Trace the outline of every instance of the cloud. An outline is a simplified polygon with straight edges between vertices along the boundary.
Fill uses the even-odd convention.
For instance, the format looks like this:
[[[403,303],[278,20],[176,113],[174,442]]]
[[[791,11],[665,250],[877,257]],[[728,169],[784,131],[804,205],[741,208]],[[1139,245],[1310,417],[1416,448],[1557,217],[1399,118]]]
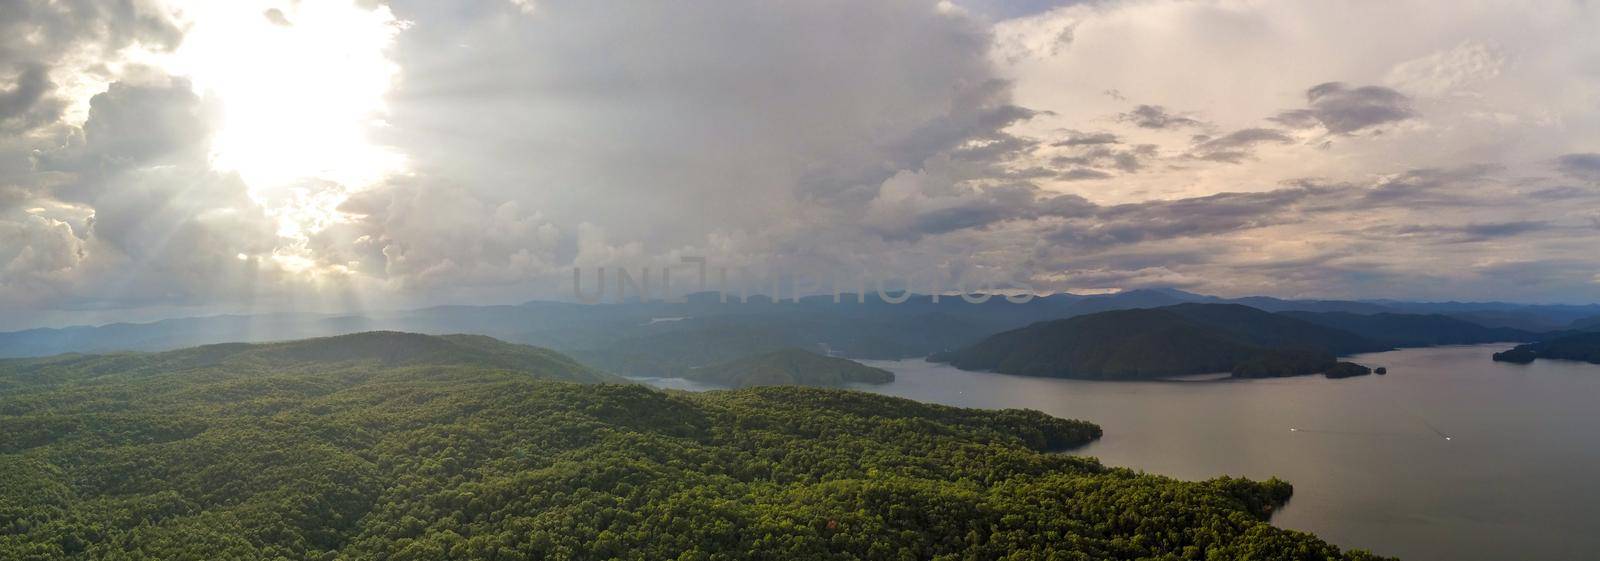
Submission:
[[[181,41],[182,31],[168,9],[155,2],[147,0],[85,0],[69,2],[55,2],[35,0],[13,0],[0,5],[0,56],[9,62],[34,61],[50,64],[84,51],[96,56],[107,57],[128,45],[141,44],[157,49],[171,49]]]
[[[356,194],[339,209],[353,217],[352,221],[315,234],[318,253],[373,277],[386,279],[408,290],[447,289],[452,283],[497,284],[521,281],[558,272],[556,259],[562,232],[536,212],[525,211],[517,202],[486,203],[464,189],[434,177],[398,179],[378,189]],[[475,224],[473,228],[459,227],[466,223]]]
[[[437,71],[403,75],[391,98],[388,142],[409,153],[418,169],[439,172],[483,201],[510,202],[539,211],[564,232],[588,222],[616,239],[639,240],[653,253],[706,244],[718,236],[765,238],[763,244],[803,252],[816,244],[805,221],[839,220],[847,231],[861,230],[849,220],[897,174],[922,170],[931,159],[946,158],[966,178],[1004,173],[992,167],[1029,151],[1038,142],[1004,132],[1037,113],[1010,102],[1010,83],[998,76],[988,57],[992,38],[980,20],[918,1],[869,3],[831,2],[767,5],[602,6],[588,3],[541,3],[537,18],[517,17],[489,27],[472,10],[403,3],[393,6],[398,18],[426,22],[398,36],[394,57],[402,67],[427,66]],[[485,11],[514,12],[502,1],[474,4]],[[605,57],[578,59],[569,53],[604,51]],[[812,40],[819,33],[836,38],[825,43]],[[470,219],[454,226],[476,228]]]
[[[1098,170],[1090,168],[1073,168],[1057,175],[1061,180],[1068,181],[1074,181],[1104,179],[1112,177],[1111,174]]]
[[[1124,147],[1119,147],[1115,143],[1095,142],[1097,143],[1057,144],[1056,146],[1070,149],[1051,158],[1050,163],[1055,166],[1110,167],[1130,173],[1139,171],[1144,168],[1146,161],[1157,156],[1158,146],[1151,144],[1142,144]],[[1080,174],[1072,178],[1082,179],[1087,177]]]
[[[1069,130],[1066,138],[1052,143],[1052,146],[1061,147],[1069,147],[1089,145],[1116,144],[1120,144],[1121,140],[1117,135],[1107,132],[1088,133]]]
[[[1258,193],[1226,193],[1189,199],[1118,205],[1097,209],[1092,220],[1071,224],[1057,231],[1052,238],[1062,241],[1088,246],[1126,244],[1181,237],[1209,236],[1264,227],[1291,219],[1294,215],[1294,205],[1317,192],[1308,188],[1291,188]]]
[[[47,75],[48,69],[40,63],[20,63],[12,88],[0,90],[0,132],[16,133],[54,122],[60,117],[61,105],[58,101],[46,99],[46,95],[54,88]]]
[[[1341,82],[1327,82],[1312,87],[1305,92],[1309,108],[1287,111],[1279,114],[1274,120],[1287,126],[1301,128],[1320,126],[1333,134],[1346,135],[1385,124],[1409,119],[1415,116],[1410,98],[1395,90],[1380,86],[1364,86],[1351,89]]]
[[[278,241],[272,224],[237,177],[210,169],[208,143],[213,124],[202,100],[184,79],[146,73],[135,79],[112,82],[88,101],[87,117],[80,127],[59,121],[40,126],[60,135],[54,145],[44,142],[52,137],[19,136],[21,143],[1,146],[30,149],[28,168],[14,170],[16,185],[9,185],[0,204],[0,230],[7,238],[0,245],[0,305],[15,309],[45,307],[64,309],[132,308],[161,304],[218,304],[281,293],[283,287],[273,266],[239,259],[238,255],[271,256]]]
[[[1162,106],[1154,105],[1139,105],[1132,110],[1118,115],[1117,121],[1130,123],[1140,128],[1153,129],[1165,129],[1203,126],[1202,122],[1195,119],[1170,112]]]
[[[1467,243],[1488,241],[1547,231],[1557,227],[1550,222],[1543,220],[1523,220],[1500,222],[1472,223],[1457,225],[1412,225],[1396,227],[1388,230],[1391,235],[1400,236],[1414,236],[1434,239],[1439,243]]]
[[[65,222],[31,214],[13,214],[0,220],[0,238],[8,241],[0,246],[0,293],[15,298],[22,297],[45,298],[60,290],[61,284],[70,277],[70,273],[85,257],[85,243],[75,235],[70,225]]]
[[[1199,136],[1195,138],[1196,143],[1191,152],[1192,156],[1199,159],[1231,163],[1239,163],[1249,158],[1252,150],[1259,144],[1288,144],[1294,142],[1294,138],[1279,130],[1263,128],[1249,128],[1235,131],[1219,137]]]
[[[283,11],[277,8],[271,8],[263,11],[263,17],[272,24],[284,27],[292,27],[293,24],[289,21]]]
[[[387,60],[397,67],[383,122],[370,128],[371,143],[404,156],[410,171],[357,189],[308,180],[267,188],[213,168],[223,96],[163,56],[197,27],[157,0],[0,3],[0,303],[12,310],[297,302],[336,307],[354,297],[387,307],[559,297],[573,265],[654,266],[695,254],[735,266],[808,265],[899,274],[935,268],[998,280],[1027,280],[1044,289],[1180,286],[1230,295],[1600,298],[1590,255],[1600,235],[1588,203],[1600,173],[1591,137],[1600,115],[1591,98],[1594,5],[1396,2],[1358,8],[1338,2],[1259,6],[1208,0],[1075,3],[996,16],[993,6],[901,0],[879,2],[600,4],[487,0],[450,4],[396,0]],[[284,34],[326,23],[305,9],[276,14],[262,6],[240,12],[264,32]],[[1352,29],[1362,30],[1363,49],[1348,45]],[[314,93],[319,81],[293,84]]]
[[[1403,90],[1426,96],[1443,96],[1463,93],[1500,75],[1507,63],[1507,56],[1496,46],[1477,41],[1465,41],[1453,47],[1395,65],[1387,74],[1385,82]]]
[[[210,130],[201,102],[186,79],[166,78],[149,83],[114,82],[103,92],[92,97],[89,102],[89,115],[81,130],[81,139],[65,147],[41,155],[41,168],[53,171],[80,172],[96,176],[113,173],[131,166],[190,161],[204,157]]]
[[[1571,153],[1556,157],[1556,166],[1563,173],[1571,177],[1582,180],[1594,182],[1600,182],[1600,153]]]

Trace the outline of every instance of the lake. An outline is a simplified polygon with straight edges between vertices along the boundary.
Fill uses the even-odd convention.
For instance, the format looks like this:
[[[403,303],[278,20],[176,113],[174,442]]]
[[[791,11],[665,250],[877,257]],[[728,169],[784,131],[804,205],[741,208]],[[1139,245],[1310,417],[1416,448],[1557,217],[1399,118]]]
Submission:
[[[1223,475],[1284,478],[1295,485],[1294,498],[1272,518],[1275,525],[1312,532],[1340,546],[1361,548],[1414,561],[1531,559],[1588,561],[1600,557],[1600,367],[1556,360],[1520,365],[1491,362],[1490,355],[1509,344],[1398,350],[1352,357],[1358,363],[1389,368],[1389,375],[1330,380],[1320,376],[1238,381],[1099,382],[1035,378],[963,371],[919,360],[863,362],[895,372],[897,381],[861,390],[965,407],[1038,409],[1056,416],[1089,420],[1104,427],[1104,438],[1074,453],[1098,457],[1105,463],[1186,479],[1202,479]],[[656,384],[705,389],[657,379]]]

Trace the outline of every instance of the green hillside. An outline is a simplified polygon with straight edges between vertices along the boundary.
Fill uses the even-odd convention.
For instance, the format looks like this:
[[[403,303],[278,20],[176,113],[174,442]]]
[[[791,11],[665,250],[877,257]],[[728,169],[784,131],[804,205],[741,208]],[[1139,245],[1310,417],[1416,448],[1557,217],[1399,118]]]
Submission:
[[[1369,559],[1364,553],[1344,553],[1310,535],[1272,527],[1266,517],[1291,494],[1289,484],[1232,479],[1186,482],[1101,465],[1093,460],[1057,453],[1100,437],[1099,427],[1031,412],[966,410],[841,390],[777,387],[694,394],[661,392],[637,385],[585,385],[540,378],[575,374],[560,356],[476,338],[425,338],[393,333],[256,346],[211,346],[170,353],[0,362],[0,560],[375,560],[404,561],[540,559],[602,560],[1099,559]],[[448,365],[449,356],[475,365]]]
[[[1231,371],[1239,377],[1283,376],[1322,373],[1336,365],[1335,355],[1387,349],[1384,345],[1347,332],[1243,306],[1224,304],[1184,304],[1160,308],[1112,311],[1035,324],[1019,329],[994,335],[970,347],[935,355],[932,360],[950,363],[958,368],[1034,376],[1099,379],[1134,379]]]
[[[685,374],[688,378],[736,388],[777,385],[794,385],[824,387],[837,387],[855,383],[878,384],[892,382],[895,376],[886,370],[866,366],[852,360],[825,356],[805,350],[792,348],[757,355],[705,367],[688,370]]]
[[[266,373],[302,372],[321,373],[334,369],[369,367],[388,369],[411,367],[468,367],[514,371],[538,378],[579,382],[621,382],[625,380],[587,367],[557,352],[535,347],[508,343],[480,335],[449,335],[439,336],[379,331],[284,342],[253,344],[234,343],[210,345],[158,353],[124,353],[108,355],[65,355],[36,359],[0,359],[0,371],[12,374],[12,380],[0,381],[0,391],[20,381],[35,381],[46,384],[93,383],[108,375],[116,379],[147,376],[168,376],[205,369],[218,377],[243,378]]]

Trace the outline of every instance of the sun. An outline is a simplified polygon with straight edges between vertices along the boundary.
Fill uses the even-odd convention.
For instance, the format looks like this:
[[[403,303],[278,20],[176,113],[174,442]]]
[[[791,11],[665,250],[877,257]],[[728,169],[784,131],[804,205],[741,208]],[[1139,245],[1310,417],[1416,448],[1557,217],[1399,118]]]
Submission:
[[[314,2],[224,2],[197,0],[177,3],[177,11],[190,27],[182,45],[160,64],[167,72],[189,78],[197,92],[216,105],[220,119],[212,140],[211,165],[220,171],[236,172],[248,186],[251,197],[279,221],[279,234],[293,244],[340,218],[336,207],[350,195],[405,170],[406,160],[400,152],[373,142],[374,132],[386,126],[385,97],[398,77],[399,67],[388,58],[388,51],[405,25],[385,7],[364,8],[351,1],[321,0]],[[302,259],[282,259],[285,265],[307,262]],[[295,253],[293,246],[279,252]]]

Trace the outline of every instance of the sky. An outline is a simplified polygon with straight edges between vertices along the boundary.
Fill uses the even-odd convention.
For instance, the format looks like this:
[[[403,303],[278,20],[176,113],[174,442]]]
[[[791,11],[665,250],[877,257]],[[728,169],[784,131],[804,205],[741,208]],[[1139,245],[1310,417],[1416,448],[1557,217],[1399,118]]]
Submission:
[[[702,258],[714,268],[807,272],[1013,290],[1095,292],[1167,286],[1223,296],[1590,302],[1600,300],[1600,13],[1600,3],[1576,1],[1338,2],[1224,0],[664,2],[529,0],[411,1],[0,0],[0,329],[222,313],[361,310],[571,298],[573,269],[674,267]]]

